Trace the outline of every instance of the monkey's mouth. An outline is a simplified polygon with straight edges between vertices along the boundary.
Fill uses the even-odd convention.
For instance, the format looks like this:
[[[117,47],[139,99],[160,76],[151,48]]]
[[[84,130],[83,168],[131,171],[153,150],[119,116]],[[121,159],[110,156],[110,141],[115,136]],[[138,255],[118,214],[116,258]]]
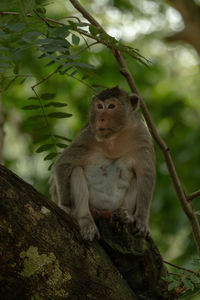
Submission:
[[[111,128],[98,128],[98,129],[97,133],[100,138],[107,138],[111,137],[114,133],[114,129],[113,131]]]
[[[98,128],[98,131],[103,134],[106,133],[104,134],[108,133],[112,133],[114,131],[110,128]]]

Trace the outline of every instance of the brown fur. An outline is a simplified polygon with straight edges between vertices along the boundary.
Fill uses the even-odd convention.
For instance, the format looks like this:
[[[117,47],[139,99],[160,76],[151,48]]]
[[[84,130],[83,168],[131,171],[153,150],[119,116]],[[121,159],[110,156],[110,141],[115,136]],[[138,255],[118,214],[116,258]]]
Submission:
[[[89,117],[89,122],[82,128],[77,136],[68,148],[64,150],[60,157],[57,160],[53,168],[50,181],[52,198],[67,212],[71,214],[77,221],[80,227],[83,238],[92,240],[95,235],[99,236],[98,230],[91,215],[90,208],[91,205],[100,207],[103,211],[106,206],[111,210],[115,207],[117,207],[116,211],[111,212],[119,215],[124,222],[133,222],[135,230],[141,235],[145,236],[149,233],[148,224],[150,205],[154,187],[155,179],[155,166],[154,151],[149,133],[136,111],[139,100],[137,96],[132,96],[116,87],[104,91],[94,97],[91,106]],[[116,198],[106,195],[110,192],[105,189],[110,188],[107,184],[105,178],[113,185],[113,196],[116,191]],[[91,192],[97,188],[97,196],[93,198]],[[102,193],[98,192],[103,183],[106,185],[102,188]],[[105,199],[110,199],[108,203],[102,197],[103,192],[105,195]],[[93,182],[96,175],[97,183]],[[126,183],[128,188],[123,190]],[[120,200],[121,193],[124,198]],[[98,204],[98,199],[103,202]]]

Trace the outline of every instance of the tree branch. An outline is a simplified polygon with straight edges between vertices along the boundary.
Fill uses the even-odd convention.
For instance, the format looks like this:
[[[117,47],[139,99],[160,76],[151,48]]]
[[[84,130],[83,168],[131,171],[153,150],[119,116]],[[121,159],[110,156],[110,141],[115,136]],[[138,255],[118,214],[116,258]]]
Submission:
[[[196,215],[190,202],[187,200],[185,192],[176,171],[172,158],[170,154],[169,148],[161,138],[159,135],[144,101],[140,95],[141,108],[142,112],[152,136],[158,145],[162,152],[170,175],[173,184],[178,198],[182,207],[190,222],[192,229],[194,238],[199,256],[200,254],[200,226]],[[124,76],[132,92],[136,92],[139,96],[139,92],[137,88],[133,78],[128,68],[124,59],[119,50],[117,50],[109,46],[109,47],[115,58],[120,67],[121,74]],[[91,24],[99,29],[104,33],[106,31],[102,27],[85,9],[77,0],[69,0],[72,4]]]
[[[187,200],[190,201],[191,201],[195,198],[199,196],[200,196],[200,190],[198,190],[188,195],[187,196]]]
[[[184,271],[197,275],[198,275],[198,273],[191,270],[187,269],[183,267],[181,267],[172,263],[168,262],[164,260],[163,261],[164,263],[169,265],[173,267],[181,270]]]

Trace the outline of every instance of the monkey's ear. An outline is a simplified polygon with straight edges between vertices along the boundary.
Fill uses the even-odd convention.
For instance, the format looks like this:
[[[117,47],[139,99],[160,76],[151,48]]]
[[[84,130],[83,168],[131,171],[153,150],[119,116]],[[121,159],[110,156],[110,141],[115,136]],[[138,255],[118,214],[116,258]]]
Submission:
[[[131,104],[133,108],[133,110],[137,110],[139,107],[140,103],[140,99],[139,95],[138,95],[134,93],[132,94],[130,94],[129,97]]]

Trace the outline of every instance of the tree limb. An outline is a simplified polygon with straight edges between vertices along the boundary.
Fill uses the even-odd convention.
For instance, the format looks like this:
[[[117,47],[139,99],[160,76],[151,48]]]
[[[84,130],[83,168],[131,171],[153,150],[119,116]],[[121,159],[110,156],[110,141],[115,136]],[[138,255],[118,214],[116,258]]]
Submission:
[[[168,147],[159,135],[155,126],[145,103],[141,96],[140,97],[141,109],[144,117],[146,121],[148,127],[154,139],[158,145],[162,152],[170,175],[173,184],[178,198],[183,209],[188,218],[192,228],[193,234],[199,256],[200,254],[200,225],[197,217],[191,203],[187,200],[185,192],[178,176]],[[133,78],[128,68],[124,59],[119,50],[113,49],[110,45],[109,47],[115,58],[120,67],[120,71],[127,81],[130,88],[132,92],[136,92],[139,96],[139,92],[137,88]],[[106,31],[102,27],[86,10],[77,0],[69,0],[72,4],[91,24],[99,29],[104,33]]]
[[[200,190],[198,190],[188,195],[187,196],[188,201],[191,201],[195,198],[199,196],[200,196]]]
[[[68,215],[54,203],[50,201],[21,179],[6,168],[0,165],[0,252],[1,256],[0,279],[0,299],[8,300],[29,299],[51,299],[55,300],[68,299],[78,299],[82,300],[91,299],[127,300],[146,299],[173,300],[174,292],[168,292],[168,284],[162,278],[167,276],[167,269],[163,263],[162,258],[156,246],[150,237],[146,239],[142,238],[136,238],[132,233],[132,226],[100,218],[97,222],[101,235],[100,241],[95,240],[91,242],[82,240],[78,227]]]

